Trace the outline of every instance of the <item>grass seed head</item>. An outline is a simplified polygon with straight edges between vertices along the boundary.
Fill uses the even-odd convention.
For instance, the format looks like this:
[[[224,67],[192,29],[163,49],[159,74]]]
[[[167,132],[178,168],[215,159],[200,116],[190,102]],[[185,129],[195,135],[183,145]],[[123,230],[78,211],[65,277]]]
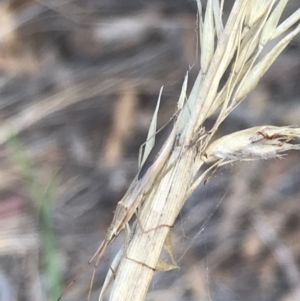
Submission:
[[[300,144],[293,144],[289,143],[292,139],[300,137],[300,128],[299,128],[268,126],[257,126],[227,135],[217,140],[211,144],[203,154],[202,159],[205,163],[212,163],[219,160],[228,161],[244,161],[264,159],[274,158],[278,158],[282,157],[282,153],[293,149],[300,150]]]

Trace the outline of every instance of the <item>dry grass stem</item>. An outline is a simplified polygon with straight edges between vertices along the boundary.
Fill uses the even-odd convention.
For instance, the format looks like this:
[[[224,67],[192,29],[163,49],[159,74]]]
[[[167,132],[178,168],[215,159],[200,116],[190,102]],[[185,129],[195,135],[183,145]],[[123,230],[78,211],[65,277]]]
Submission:
[[[167,236],[188,196],[193,192],[199,182],[194,179],[195,175],[204,162],[222,165],[233,161],[277,158],[290,149],[299,149],[299,144],[292,144],[291,139],[299,137],[300,128],[267,126],[255,127],[226,136],[211,144],[210,142],[221,123],[258,83],[260,79],[269,68],[277,57],[300,30],[299,26],[287,33],[293,23],[299,22],[300,14],[294,14],[289,21],[278,26],[278,22],[287,1],[264,1],[236,0],[225,26],[222,25],[223,1],[212,1],[208,0],[204,17],[202,14],[200,1],[197,1],[199,9],[199,21],[201,57],[201,69],[190,94],[177,120],[178,124],[177,133],[179,138],[163,169],[162,174],[167,173],[159,181],[153,184],[145,199],[139,215],[139,219],[144,229],[137,227],[127,249],[127,257],[122,258],[110,297],[110,301],[119,301],[124,300],[139,301],[144,300],[151,280],[156,269],[160,254]],[[203,133],[203,122],[220,108],[214,127],[205,135]],[[263,57],[260,56],[269,41],[282,34],[286,34]],[[221,87],[220,82],[227,70],[229,73]],[[212,166],[201,176],[200,181],[214,167]],[[190,145],[199,140],[197,148]]]

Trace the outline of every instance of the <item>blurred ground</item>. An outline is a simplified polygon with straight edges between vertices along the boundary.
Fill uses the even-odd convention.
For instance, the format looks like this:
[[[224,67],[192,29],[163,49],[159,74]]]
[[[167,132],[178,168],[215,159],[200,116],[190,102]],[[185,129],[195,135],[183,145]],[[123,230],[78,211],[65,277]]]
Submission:
[[[106,1],[100,0],[54,1],[9,0],[0,2],[0,144],[0,301],[21,300],[56,300],[61,287],[66,285],[97,248],[111,220],[113,210],[137,171],[137,158],[139,145],[144,142],[160,88],[164,84],[163,101],[159,124],[163,124],[172,116],[186,70],[196,61],[196,5],[194,0],[134,1]],[[239,164],[219,170],[206,186],[202,185],[186,204],[172,233],[175,257],[181,270],[156,274],[146,300],[177,300],[183,301],[206,300],[281,301],[300,300],[300,154],[292,152],[283,160]],[[300,35],[278,59],[253,93],[237,108],[220,129],[220,135],[260,124],[285,125],[300,125]],[[97,271],[92,298],[96,300],[110,262],[123,241],[121,237],[112,246]],[[87,272],[63,300],[86,300],[91,273]],[[285,16],[289,15],[299,7],[298,0],[292,0],[286,9]],[[18,135],[7,143],[6,126]],[[190,74],[190,85],[195,77],[198,68],[193,68]]]

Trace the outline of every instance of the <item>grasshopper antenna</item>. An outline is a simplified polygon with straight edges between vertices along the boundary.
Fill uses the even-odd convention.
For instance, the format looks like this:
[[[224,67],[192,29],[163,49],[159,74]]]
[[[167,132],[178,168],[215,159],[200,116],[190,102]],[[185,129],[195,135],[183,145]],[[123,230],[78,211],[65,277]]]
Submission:
[[[93,271],[90,283],[88,297],[88,301],[92,300],[91,299],[91,294],[94,281],[97,268],[100,261],[103,255],[106,248],[109,243],[108,241],[104,241],[101,245],[102,248],[100,249],[99,247],[99,252],[95,253],[96,255],[93,256],[93,260],[98,254],[98,257],[94,265]]]
[[[65,294],[77,281],[81,276],[89,267],[97,256],[98,256],[98,258],[96,263],[98,266],[99,261],[101,258],[107,246],[107,244],[104,239],[104,241],[101,244],[97,250],[85,266],[83,266],[77,274],[70,283],[69,283],[60,296],[57,300],[58,301],[60,301]]]

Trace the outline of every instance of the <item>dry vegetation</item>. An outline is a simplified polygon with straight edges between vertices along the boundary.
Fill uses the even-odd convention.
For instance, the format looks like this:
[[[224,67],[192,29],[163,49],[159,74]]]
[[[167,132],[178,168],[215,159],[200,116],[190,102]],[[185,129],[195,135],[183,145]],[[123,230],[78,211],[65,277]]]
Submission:
[[[0,160],[0,295],[3,300],[56,300],[61,289],[96,250],[110,223],[113,211],[137,171],[137,149],[145,139],[161,84],[165,85],[158,125],[164,124],[174,112],[187,66],[195,63],[196,2],[188,1],[119,2],[89,1],[52,2],[4,1],[0,8],[1,97]],[[196,138],[202,123],[214,133],[222,123],[214,139],[239,130],[259,125],[300,125],[300,113],[298,79],[300,67],[299,36],[295,37],[279,57],[251,94],[225,119],[239,101],[253,89],[260,75],[251,73],[252,67],[257,66],[275,49],[283,36],[267,22],[273,9],[260,10],[242,5],[243,1],[236,1],[235,18],[240,22],[229,24],[224,31],[232,34],[224,37],[216,14],[205,13],[200,20],[201,73],[180,119],[181,145],[176,147],[171,158],[176,161],[175,169],[164,178],[163,184],[173,188],[167,198],[156,194],[170,191],[163,186],[151,193],[142,211],[140,219],[149,224],[171,224],[181,210],[172,234],[174,256],[180,269],[154,275],[146,300],[273,300],[277,301],[300,300],[300,254],[299,235],[300,223],[299,152],[289,152],[285,159],[237,163],[220,168],[205,186],[201,184],[181,209],[193,177],[203,163],[200,155],[195,162],[196,151],[205,154],[205,148],[213,135],[205,136],[197,148],[185,148]],[[141,300],[153,275],[153,270],[129,260],[124,260],[115,281],[111,300],[129,300],[124,294],[132,294],[130,300]],[[169,228],[162,227],[146,234],[137,230],[128,250],[130,255],[154,267]],[[109,249],[97,270],[91,298],[97,300],[108,266],[123,242],[121,236]],[[281,137],[271,131],[265,136],[254,131],[251,139],[267,149],[272,142],[279,148],[293,136],[300,136],[295,128],[285,128]],[[87,297],[91,273],[86,273],[65,296],[65,300],[81,300]],[[289,1],[279,24],[299,9],[298,1]],[[163,220],[151,218],[150,209],[164,203]],[[189,92],[199,71],[196,63],[189,73],[188,88]],[[223,41],[222,48],[213,44],[212,31]],[[233,7],[225,1],[224,21]],[[135,285],[134,276],[146,285],[144,290]],[[293,25],[286,31],[290,35],[297,26]],[[126,265],[135,269],[132,276]],[[221,106],[221,114],[213,114]],[[206,100],[199,106],[199,97]],[[12,131],[17,135],[10,139]]]

